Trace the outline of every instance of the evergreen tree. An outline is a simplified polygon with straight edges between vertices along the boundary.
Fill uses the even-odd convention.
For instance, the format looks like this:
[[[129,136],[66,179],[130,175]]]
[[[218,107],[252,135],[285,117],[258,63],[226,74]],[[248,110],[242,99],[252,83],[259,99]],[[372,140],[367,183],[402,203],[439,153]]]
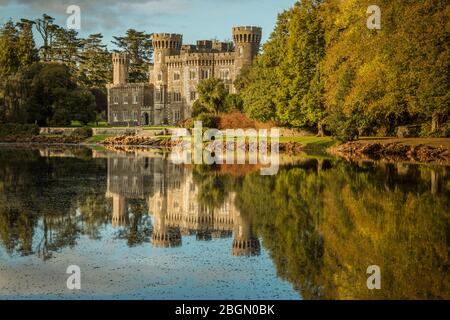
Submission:
[[[20,66],[30,65],[35,62],[39,61],[38,52],[35,43],[33,33],[33,28],[34,22],[26,19],[22,19],[16,24],[19,29],[17,45],[17,53],[19,61]]]
[[[148,80],[148,69],[151,59],[153,51],[151,39],[151,35],[143,32],[137,31],[133,29],[128,29],[124,37],[114,37],[115,41],[112,42],[121,50],[128,53],[130,57],[130,61],[129,78],[130,82],[142,82]]]
[[[102,42],[103,36],[100,34],[92,34],[87,39],[82,40],[83,49],[80,54],[80,59],[79,72],[84,84],[89,87],[102,88],[109,82],[112,76],[111,72],[111,56],[106,47]]]

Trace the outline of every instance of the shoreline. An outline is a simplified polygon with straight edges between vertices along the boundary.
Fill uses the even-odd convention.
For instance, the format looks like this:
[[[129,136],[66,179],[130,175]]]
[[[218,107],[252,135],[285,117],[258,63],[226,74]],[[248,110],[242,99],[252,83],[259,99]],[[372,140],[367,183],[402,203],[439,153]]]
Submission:
[[[424,163],[433,163],[445,165],[450,165],[450,138],[406,138],[402,139],[394,138],[365,138],[355,141],[329,146],[329,142],[308,147],[308,144],[300,142],[303,137],[295,137],[290,141],[279,142],[279,153],[294,155],[309,151],[320,154],[326,153],[350,161],[378,161]],[[173,141],[165,136],[148,137],[136,136],[112,136],[96,142],[89,142],[93,137],[85,140],[78,138],[63,136],[35,136],[31,137],[7,137],[0,140],[0,146],[35,146],[78,147],[100,147],[108,149],[119,148],[140,148],[165,150],[170,150],[180,141]],[[246,150],[258,150],[246,140],[245,146]],[[215,143],[205,143],[205,148],[211,148]]]

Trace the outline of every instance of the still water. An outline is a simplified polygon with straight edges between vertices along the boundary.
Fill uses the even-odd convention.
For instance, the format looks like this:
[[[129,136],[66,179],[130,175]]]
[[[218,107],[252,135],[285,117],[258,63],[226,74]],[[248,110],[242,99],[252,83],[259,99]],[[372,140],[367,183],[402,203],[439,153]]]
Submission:
[[[328,157],[301,156],[285,160],[276,176],[261,176],[258,169],[250,166],[194,166],[173,164],[162,151],[143,150],[111,151],[82,148],[62,149],[54,147],[40,148],[1,146],[0,151],[0,298],[67,299],[77,298],[90,299],[116,298],[133,299],[433,299],[450,298],[449,264],[450,222],[450,167],[401,163],[348,162]],[[69,265],[78,265],[81,271],[81,290],[69,290],[66,283],[69,276],[66,272]],[[381,290],[367,289],[367,267],[378,265],[381,271]]]

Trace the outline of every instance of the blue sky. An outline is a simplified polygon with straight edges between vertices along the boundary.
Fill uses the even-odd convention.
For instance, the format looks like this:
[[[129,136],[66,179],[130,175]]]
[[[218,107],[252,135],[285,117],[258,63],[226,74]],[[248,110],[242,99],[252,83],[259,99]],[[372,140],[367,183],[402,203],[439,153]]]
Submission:
[[[267,40],[276,22],[277,14],[293,5],[296,0],[133,0],[127,1],[109,0],[0,0],[0,23],[3,24],[11,18],[15,21],[21,18],[35,19],[45,13],[55,18],[58,25],[65,26],[67,17],[66,10],[69,5],[79,5],[81,9],[81,25],[80,36],[84,37],[92,33],[103,33],[105,42],[111,48],[115,48],[110,42],[113,35],[123,35],[128,28],[132,28],[150,33],[159,32],[182,33],[184,37],[183,43],[193,43],[199,39],[211,39],[216,38],[220,40],[231,39],[231,28],[236,25],[257,25],[263,27],[263,41]]]

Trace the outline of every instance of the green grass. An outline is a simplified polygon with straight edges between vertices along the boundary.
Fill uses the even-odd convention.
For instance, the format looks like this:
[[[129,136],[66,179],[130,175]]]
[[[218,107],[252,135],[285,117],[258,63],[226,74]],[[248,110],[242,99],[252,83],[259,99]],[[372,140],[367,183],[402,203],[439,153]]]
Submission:
[[[306,149],[315,149],[326,148],[334,144],[336,142],[331,138],[333,137],[324,137],[308,136],[304,136],[302,137],[280,137],[280,143],[286,143],[293,142],[302,144]]]
[[[145,127],[141,127],[145,130],[158,130],[169,129],[178,128],[174,126],[143,126]]]
[[[114,136],[115,135],[95,135],[93,136],[86,141],[88,143],[98,143],[106,139],[106,138]]]

